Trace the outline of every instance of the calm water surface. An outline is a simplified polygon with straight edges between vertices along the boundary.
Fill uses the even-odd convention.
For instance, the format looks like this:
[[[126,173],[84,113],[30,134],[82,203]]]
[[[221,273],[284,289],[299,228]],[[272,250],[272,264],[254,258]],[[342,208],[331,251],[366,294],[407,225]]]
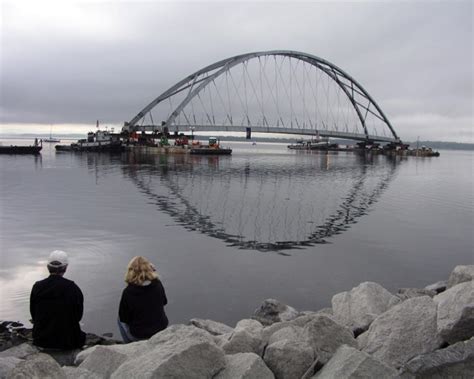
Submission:
[[[232,157],[203,157],[124,154],[120,155],[55,153],[53,145],[45,145],[40,156],[0,156],[0,249],[0,318],[25,322],[29,319],[28,300],[32,284],[46,275],[45,261],[50,251],[60,249],[69,252],[71,264],[66,275],[81,287],[85,296],[84,330],[102,333],[112,331],[118,337],[115,323],[125,268],[132,256],[144,255],[155,263],[169,298],[167,312],[172,323],[186,322],[192,317],[209,318],[232,325],[241,318],[248,317],[264,298],[276,298],[301,310],[315,310],[330,305],[331,296],[365,281],[377,281],[393,292],[400,287],[420,287],[445,278],[456,264],[473,264],[474,189],[472,152],[442,151],[439,158],[390,159],[381,156],[363,157],[345,153],[325,154],[288,151],[284,145],[232,143]]]

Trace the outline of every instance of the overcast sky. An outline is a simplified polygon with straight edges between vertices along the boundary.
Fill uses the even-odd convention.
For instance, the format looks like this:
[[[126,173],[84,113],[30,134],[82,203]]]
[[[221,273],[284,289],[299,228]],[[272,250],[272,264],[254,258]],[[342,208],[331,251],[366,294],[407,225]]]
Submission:
[[[1,2],[1,115],[2,131],[25,133],[35,130],[48,130],[51,123],[64,131],[87,130],[98,119],[109,124],[120,124],[129,120],[150,101],[182,78],[215,61],[246,52],[281,49],[305,52],[328,60],[343,69],[361,83],[383,110],[403,140],[423,139],[473,142],[473,16],[473,1],[373,2],[246,2],[118,1],[58,2],[9,0]],[[31,125],[44,124],[43,129]]]

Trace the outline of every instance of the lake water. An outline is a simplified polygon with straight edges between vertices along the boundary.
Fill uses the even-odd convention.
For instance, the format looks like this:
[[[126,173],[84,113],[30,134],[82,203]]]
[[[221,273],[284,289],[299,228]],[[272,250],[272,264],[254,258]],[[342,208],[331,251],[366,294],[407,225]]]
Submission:
[[[0,156],[0,191],[1,197],[0,236],[1,259],[0,278],[0,319],[27,321],[29,317],[29,293],[34,282],[46,276],[45,261],[51,250],[59,249],[69,252],[70,264],[66,276],[80,285],[85,297],[84,330],[98,333],[111,332],[118,336],[115,324],[126,265],[134,255],[145,255],[156,265],[170,301],[166,309],[171,323],[185,323],[192,317],[207,318],[233,325],[240,319],[250,316],[265,298],[275,298],[300,310],[316,310],[330,305],[331,297],[364,281],[376,281],[391,291],[404,287],[422,287],[447,277],[456,264],[474,264],[474,190],[473,151],[441,151],[440,158],[419,158],[389,159],[383,156],[362,157],[349,153],[328,154],[289,151],[284,144],[227,143],[234,149],[232,156],[210,157],[123,154],[110,156],[106,154],[55,153],[54,145],[45,145],[40,156]]]

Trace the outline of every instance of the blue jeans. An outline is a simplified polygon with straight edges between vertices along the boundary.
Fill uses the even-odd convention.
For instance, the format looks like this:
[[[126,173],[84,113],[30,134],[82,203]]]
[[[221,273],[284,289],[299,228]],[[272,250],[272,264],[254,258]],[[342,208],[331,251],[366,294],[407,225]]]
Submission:
[[[129,328],[128,324],[125,323],[120,321],[120,319],[117,320],[120,333],[124,342],[127,343],[135,342],[140,340],[132,335]]]

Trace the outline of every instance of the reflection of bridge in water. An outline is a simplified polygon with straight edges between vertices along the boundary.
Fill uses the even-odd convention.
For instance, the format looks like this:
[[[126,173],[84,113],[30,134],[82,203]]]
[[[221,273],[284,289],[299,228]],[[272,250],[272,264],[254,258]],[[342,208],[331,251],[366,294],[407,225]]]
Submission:
[[[396,172],[396,161],[383,156],[368,157],[347,155],[312,154],[289,156],[259,156],[257,160],[247,156],[234,157],[204,157],[157,155],[135,155],[129,154],[130,165],[123,166],[124,172],[161,211],[167,213],[179,224],[188,230],[195,231],[223,240],[230,246],[261,251],[279,251],[327,243],[331,237],[344,232],[362,216],[368,213]]]

